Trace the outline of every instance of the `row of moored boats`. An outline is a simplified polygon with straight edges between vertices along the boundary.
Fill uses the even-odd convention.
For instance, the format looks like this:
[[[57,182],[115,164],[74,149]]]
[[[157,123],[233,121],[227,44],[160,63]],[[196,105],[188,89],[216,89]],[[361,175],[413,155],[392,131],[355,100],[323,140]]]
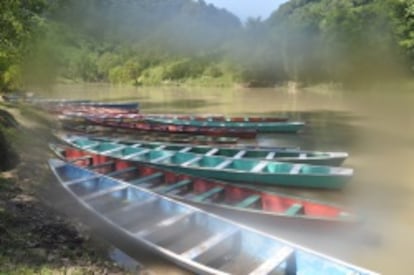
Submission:
[[[229,117],[221,115],[149,114],[139,112],[139,104],[134,102],[98,102],[78,100],[55,100],[39,98],[25,98],[24,102],[56,115],[65,130],[55,133],[60,142],[49,146],[59,159],[51,159],[48,164],[65,191],[90,214],[92,223],[109,229],[135,244],[144,245],[162,256],[191,271],[201,274],[376,274],[371,271],[358,267],[215,215],[222,212],[230,217],[241,215],[247,219],[260,217],[263,221],[271,221],[278,225],[304,226],[351,227],[356,226],[361,222],[358,215],[340,206],[272,191],[263,187],[275,186],[323,189],[342,189],[353,176],[353,170],[341,166],[348,156],[346,152],[333,152],[311,151],[287,147],[265,147],[239,144],[239,138],[253,138],[260,133],[296,133],[304,127],[304,122],[293,122],[285,117],[257,117],[251,116]],[[10,101],[22,101],[18,97]]]

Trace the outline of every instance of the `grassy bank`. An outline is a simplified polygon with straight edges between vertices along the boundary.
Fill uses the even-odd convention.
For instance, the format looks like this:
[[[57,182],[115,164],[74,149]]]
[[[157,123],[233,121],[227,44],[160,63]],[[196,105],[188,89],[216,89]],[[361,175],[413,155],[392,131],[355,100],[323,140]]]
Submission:
[[[49,128],[54,123],[42,114],[30,109],[24,109],[10,108],[4,105],[0,105],[0,134],[5,138],[0,140],[1,148],[8,148],[7,152],[2,150],[2,164],[7,164],[0,175],[0,274],[123,274],[127,272],[109,260],[107,253],[109,247],[90,237],[88,231],[81,228],[77,223],[70,220],[61,212],[57,212],[52,206],[55,194],[53,190],[54,180],[50,178],[50,173],[46,164],[48,157],[47,141],[54,140]],[[7,123],[11,117],[15,117],[18,124]],[[12,156],[18,156],[18,160],[8,161]]]

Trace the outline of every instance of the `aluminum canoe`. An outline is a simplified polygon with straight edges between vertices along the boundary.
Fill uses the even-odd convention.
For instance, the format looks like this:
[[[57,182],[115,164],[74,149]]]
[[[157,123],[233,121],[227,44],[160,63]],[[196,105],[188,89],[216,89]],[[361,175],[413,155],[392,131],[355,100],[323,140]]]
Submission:
[[[320,275],[371,274],[375,273],[281,239],[266,234],[208,213],[198,209],[132,185],[125,182],[92,172],[59,160],[48,160],[51,169],[63,188],[91,217],[90,222],[97,226],[105,227],[114,233],[130,240],[130,245],[143,245],[162,256],[183,267],[198,274],[295,274]]]

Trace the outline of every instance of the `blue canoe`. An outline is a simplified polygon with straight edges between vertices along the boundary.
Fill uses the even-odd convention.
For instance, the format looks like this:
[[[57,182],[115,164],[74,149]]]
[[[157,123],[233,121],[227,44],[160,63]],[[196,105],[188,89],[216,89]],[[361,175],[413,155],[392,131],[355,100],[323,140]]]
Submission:
[[[49,165],[62,186],[93,218],[89,221],[96,226],[105,227],[112,232],[128,239],[130,244],[138,246],[143,245],[162,256],[181,266],[198,274],[297,274],[316,275],[377,274],[370,271],[344,262],[278,238],[257,231],[211,214],[122,181],[98,174],[59,160],[50,160]]]

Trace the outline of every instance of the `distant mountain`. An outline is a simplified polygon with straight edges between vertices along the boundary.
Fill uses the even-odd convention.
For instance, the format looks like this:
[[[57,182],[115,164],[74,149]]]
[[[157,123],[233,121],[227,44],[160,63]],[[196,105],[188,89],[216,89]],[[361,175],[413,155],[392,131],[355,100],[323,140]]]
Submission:
[[[58,11],[54,18],[71,26],[78,32],[82,32],[97,40],[138,42],[139,41],[162,41],[173,46],[181,46],[189,43],[198,46],[210,47],[241,29],[240,20],[234,15],[227,11],[201,1],[181,0],[93,0],[86,1],[80,0],[71,0],[63,2],[64,6]]]

